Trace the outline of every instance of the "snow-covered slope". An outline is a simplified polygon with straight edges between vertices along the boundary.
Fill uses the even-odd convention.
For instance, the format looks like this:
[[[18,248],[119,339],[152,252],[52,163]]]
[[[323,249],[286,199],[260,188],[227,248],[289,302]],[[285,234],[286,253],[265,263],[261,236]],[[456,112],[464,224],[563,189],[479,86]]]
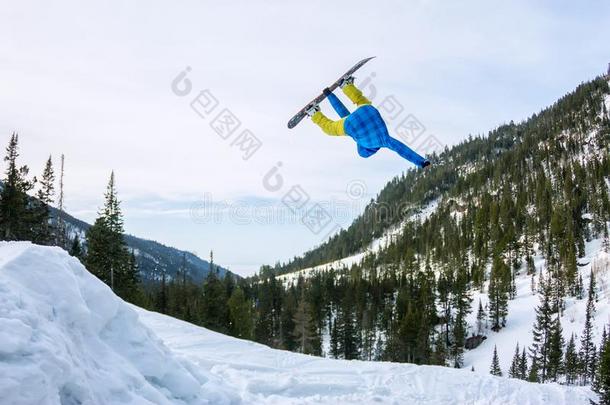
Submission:
[[[383,362],[348,361],[321,358],[272,349],[262,345],[229,337],[162,315],[140,310],[140,316],[143,322],[158,334],[173,351],[196,363],[200,368],[211,372],[236,389],[245,403],[252,404],[483,404],[573,404],[588,403],[593,396],[589,390],[583,387],[573,388],[552,384],[543,385],[473,373],[468,371],[435,366],[421,366]]]
[[[476,372],[488,374],[494,347],[496,346],[501,368],[506,374],[510,366],[515,349],[515,345],[519,343],[521,349],[531,347],[533,339],[532,330],[536,315],[535,308],[539,306],[540,302],[539,294],[531,289],[531,277],[527,275],[524,269],[515,279],[517,291],[515,299],[509,301],[509,309],[506,327],[497,332],[486,329],[483,333],[488,337],[479,347],[465,352],[464,360],[464,369],[474,367]],[[586,244],[586,255],[579,260],[579,272],[582,276],[585,289],[587,288],[592,269],[597,283],[596,288],[598,299],[595,305],[596,309],[593,325],[593,339],[597,346],[601,341],[602,330],[610,324],[610,267],[610,254],[606,253],[602,247],[603,239],[596,239]],[[587,298],[585,293],[584,299],[567,298],[561,322],[566,343],[573,333],[579,339],[584,326]],[[470,333],[475,334],[476,316],[479,298],[484,306],[488,303],[488,294],[476,291],[472,292],[472,311],[469,315],[468,320]],[[546,274],[546,261],[540,256],[536,256],[535,261],[536,270],[535,282],[538,286],[540,273]],[[579,348],[579,340],[576,340],[576,347]]]
[[[556,385],[539,385],[447,368],[402,364],[331,360],[285,352],[218,334],[169,317],[145,311],[124,303],[77,261],[58,248],[41,247],[26,243],[0,243],[0,403],[5,404],[162,404],[236,403],[257,404],[336,403],[501,404],[586,404],[592,396],[590,390]]]
[[[277,276],[278,280],[282,281],[286,286],[297,282],[300,277],[307,278],[319,272],[327,271],[331,269],[339,270],[344,268],[348,269],[355,264],[359,264],[367,255],[377,253],[386,247],[401,235],[405,223],[412,221],[423,221],[430,217],[438,207],[440,200],[437,199],[424,206],[417,212],[413,215],[408,217],[401,223],[386,230],[382,236],[373,240],[370,244],[360,252],[353,255],[326,263]]]
[[[113,294],[108,287],[92,275],[76,260],[58,248],[36,246],[26,242],[14,243],[0,242],[0,404],[184,404],[223,403],[236,398],[217,377],[204,370],[192,370],[161,343],[159,339],[138,320],[137,312]]]

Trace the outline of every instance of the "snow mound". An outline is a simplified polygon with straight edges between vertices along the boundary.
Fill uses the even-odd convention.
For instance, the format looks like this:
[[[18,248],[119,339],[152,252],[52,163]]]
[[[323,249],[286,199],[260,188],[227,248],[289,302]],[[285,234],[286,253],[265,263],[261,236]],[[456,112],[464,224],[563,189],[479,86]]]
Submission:
[[[140,322],[136,311],[118,297],[104,284],[86,270],[81,263],[59,248],[37,246],[26,242],[11,243],[0,242],[0,402],[4,404],[193,404],[234,402],[234,398],[218,379],[210,374],[202,371],[193,372],[187,362],[177,359],[151,331]]]
[[[473,373],[468,370],[434,366],[422,366],[384,362],[349,361],[321,358],[272,349],[263,345],[233,338],[160,314],[137,309],[143,323],[152,329],[174,353],[181,355],[193,362],[201,369],[219,377],[227,384],[234,387],[246,404],[477,404],[483,405],[496,404],[518,405],[535,404],[589,404],[589,399],[596,399],[589,389],[582,387],[568,387],[555,384],[534,384],[523,381]]]

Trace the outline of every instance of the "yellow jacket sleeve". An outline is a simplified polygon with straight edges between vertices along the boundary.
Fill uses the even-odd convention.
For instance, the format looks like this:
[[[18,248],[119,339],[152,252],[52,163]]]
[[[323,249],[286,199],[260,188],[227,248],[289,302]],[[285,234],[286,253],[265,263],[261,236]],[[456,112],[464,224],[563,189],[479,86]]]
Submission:
[[[358,106],[371,104],[370,100],[365,97],[360,90],[356,88],[353,84],[347,84],[342,89],[344,93],[352,102]]]
[[[312,121],[316,124],[327,134],[333,136],[340,136],[345,135],[344,124],[344,119],[336,121],[331,120],[318,110],[312,117]]]

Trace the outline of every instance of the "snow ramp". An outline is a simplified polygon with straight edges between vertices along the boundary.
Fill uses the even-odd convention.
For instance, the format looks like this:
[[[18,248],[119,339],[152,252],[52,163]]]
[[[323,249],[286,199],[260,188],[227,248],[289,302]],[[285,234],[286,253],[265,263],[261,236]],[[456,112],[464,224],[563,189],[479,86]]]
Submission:
[[[140,322],[136,310],[119,298],[103,283],[87,271],[80,262],[59,248],[38,246],[25,242],[0,242],[0,404],[186,404],[229,403],[238,401],[217,378],[201,370],[188,370],[189,364],[177,359],[158,337]]]

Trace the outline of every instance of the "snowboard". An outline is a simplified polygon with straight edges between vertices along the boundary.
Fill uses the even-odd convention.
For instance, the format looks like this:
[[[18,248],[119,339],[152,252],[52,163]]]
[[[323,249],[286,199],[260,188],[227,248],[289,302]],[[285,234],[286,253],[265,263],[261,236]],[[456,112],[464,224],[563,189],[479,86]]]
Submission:
[[[291,129],[295,127],[306,115],[306,111],[314,105],[318,104],[327,97],[322,93],[315,98],[304,107],[291,118],[288,123],[288,128]],[[332,92],[341,84],[342,79],[350,76],[364,65],[375,57],[370,57],[362,60],[358,62],[331,85],[327,88]]]

